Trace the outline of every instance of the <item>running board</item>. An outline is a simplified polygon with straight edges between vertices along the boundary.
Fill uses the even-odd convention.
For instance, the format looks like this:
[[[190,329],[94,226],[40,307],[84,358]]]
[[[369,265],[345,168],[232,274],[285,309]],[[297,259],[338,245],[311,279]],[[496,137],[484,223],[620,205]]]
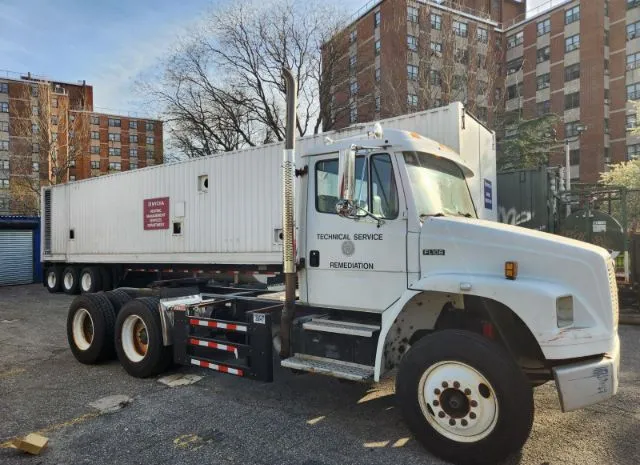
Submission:
[[[332,333],[365,337],[372,337],[375,332],[380,330],[380,326],[364,324],[354,322],[331,320],[324,318],[317,318],[306,322],[302,325],[305,330],[310,330],[315,331]]]
[[[374,372],[374,367],[325,358],[311,356],[303,354],[295,354],[294,356],[281,361],[281,366],[292,369],[327,375],[343,379],[354,381],[366,381],[373,378]]]

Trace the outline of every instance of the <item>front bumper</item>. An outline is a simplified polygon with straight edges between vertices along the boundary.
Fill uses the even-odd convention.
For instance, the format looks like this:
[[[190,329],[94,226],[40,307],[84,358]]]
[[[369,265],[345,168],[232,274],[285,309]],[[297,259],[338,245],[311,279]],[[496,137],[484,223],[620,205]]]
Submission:
[[[562,411],[566,412],[582,408],[605,400],[615,395],[618,389],[618,382],[620,358],[620,347],[619,338],[616,334],[615,342],[613,350],[602,357],[552,368],[561,405]]]

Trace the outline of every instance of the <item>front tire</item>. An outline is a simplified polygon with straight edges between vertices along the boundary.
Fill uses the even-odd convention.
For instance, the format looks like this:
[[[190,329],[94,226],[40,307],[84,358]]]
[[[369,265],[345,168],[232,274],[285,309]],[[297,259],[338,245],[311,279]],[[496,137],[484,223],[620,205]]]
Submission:
[[[416,437],[429,451],[446,460],[460,464],[495,464],[521,448],[528,438],[532,426],[534,409],[532,388],[529,381],[517,365],[501,346],[475,333],[457,330],[442,330],[420,339],[411,349],[402,360],[396,383],[396,394],[406,422]]]
[[[117,316],[115,342],[118,357],[125,370],[131,375],[138,378],[144,378],[158,374],[166,370],[172,361],[171,348],[163,345],[161,323],[158,307],[159,299],[151,297],[145,297],[129,301],[120,310]]]

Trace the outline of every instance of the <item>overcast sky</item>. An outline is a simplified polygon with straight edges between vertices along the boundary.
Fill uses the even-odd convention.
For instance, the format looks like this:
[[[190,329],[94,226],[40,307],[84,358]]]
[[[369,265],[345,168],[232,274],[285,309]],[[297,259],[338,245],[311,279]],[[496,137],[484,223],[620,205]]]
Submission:
[[[134,110],[144,116],[144,108],[140,108],[140,99],[131,86],[136,77],[158,61],[167,51],[177,36],[181,34],[209,8],[223,0],[0,0],[0,69],[21,73],[27,72],[69,82],[85,80],[94,86],[94,104],[97,110],[120,112]],[[367,0],[326,0],[354,12],[367,3]],[[547,4],[550,0],[529,0],[530,9],[542,3]]]

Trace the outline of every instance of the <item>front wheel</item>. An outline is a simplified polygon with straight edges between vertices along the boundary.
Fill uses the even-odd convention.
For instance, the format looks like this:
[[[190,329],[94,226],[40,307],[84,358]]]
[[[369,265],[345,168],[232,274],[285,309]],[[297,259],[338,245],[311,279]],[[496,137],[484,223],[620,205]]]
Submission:
[[[457,330],[443,330],[423,338],[416,343],[402,360],[396,383],[396,393],[406,422],[419,441],[434,454],[446,460],[461,464],[495,464],[521,448],[529,436],[533,421],[533,392],[529,381],[517,365],[501,346],[475,333]]]

